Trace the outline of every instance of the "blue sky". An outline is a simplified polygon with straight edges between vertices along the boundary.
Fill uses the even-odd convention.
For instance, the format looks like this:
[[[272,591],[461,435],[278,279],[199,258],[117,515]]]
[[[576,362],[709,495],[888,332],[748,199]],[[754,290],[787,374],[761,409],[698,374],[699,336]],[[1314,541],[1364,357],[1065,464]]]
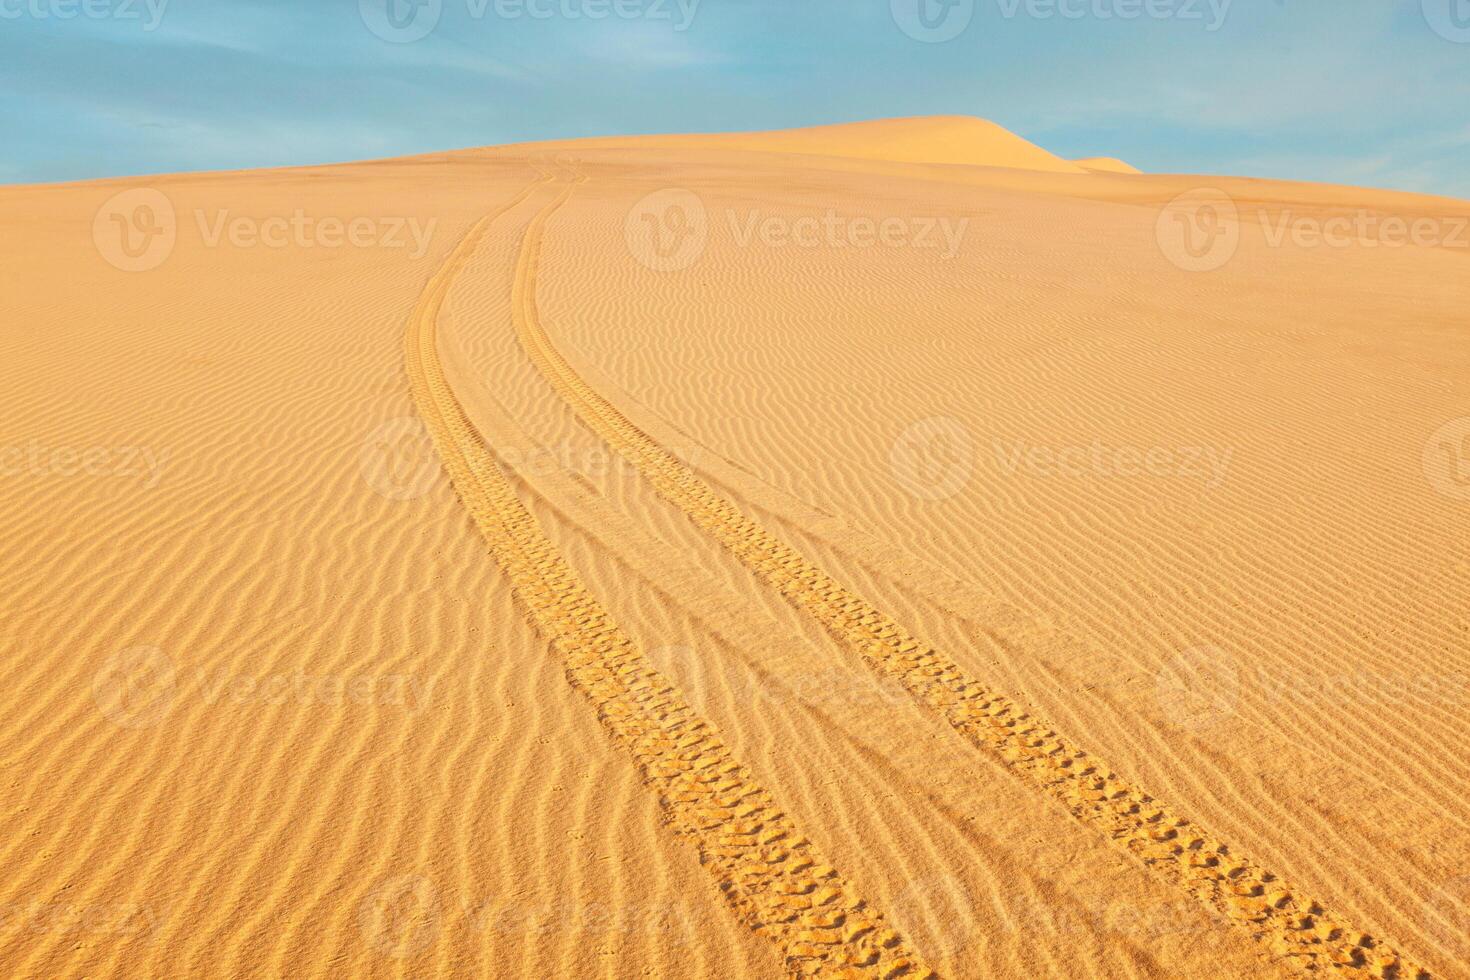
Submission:
[[[1241,174],[1394,187],[1470,198],[1470,0],[711,0],[0,0],[0,78],[10,95],[0,106],[0,182],[52,181],[155,172],[329,162],[534,139],[627,133],[755,129],[904,115],[971,114],[990,118],[1064,156],[1117,155],[1148,171]]]

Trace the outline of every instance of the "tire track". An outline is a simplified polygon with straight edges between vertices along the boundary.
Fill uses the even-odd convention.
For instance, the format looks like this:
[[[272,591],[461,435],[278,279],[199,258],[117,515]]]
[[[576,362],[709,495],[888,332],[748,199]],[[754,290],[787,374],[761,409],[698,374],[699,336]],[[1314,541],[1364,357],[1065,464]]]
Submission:
[[[405,341],[406,363],[413,395],[454,486],[531,618],[565,660],[569,683],[592,701],[612,738],[632,753],[659,798],[670,826],[693,844],[741,919],[777,944],[792,976],[935,977],[877,911],[867,904],[824,858],[723,743],[713,726],[698,716],[611,619],[553,547],[515,493],[449,387],[437,355],[437,318],[448,290],[492,222],[528,198],[539,181],[474,226],[427,285],[410,320]],[[557,207],[570,193],[570,186],[552,204]]]
[[[1081,821],[1098,830],[1262,944],[1269,957],[1303,971],[1357,977],[1429,979],[1430,974],[1381,941],[1350,926],[1319,903],[1109,769],[1006,696],[991,691],[862,598],[847,589],[696,476],[691,467],[661,447],[579,377],[541,328],[535,297],[541,244],[548,219],[587,177],[580,176],[527,227],[512,289],[516,331],[525,351],[550,384],[592,430],[639,470],[661,496],[673,503],[790,602],[812,615],[841,643],[875,669],[894,678],[974,745],[995,755],[1015,774],[1048,792]]]

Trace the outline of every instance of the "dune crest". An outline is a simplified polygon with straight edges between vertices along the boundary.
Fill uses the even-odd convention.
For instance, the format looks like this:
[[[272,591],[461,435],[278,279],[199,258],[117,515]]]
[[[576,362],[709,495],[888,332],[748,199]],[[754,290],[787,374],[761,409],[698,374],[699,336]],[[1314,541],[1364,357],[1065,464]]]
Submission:
[[[1071,174],[1087,173],[1083,165],[1063,159],[991,121],[972,116],[928,116],[877,120],[780,130],[713,134],[666,135],[604,138],[574,141],[577,147],[637,146],[676,149],[746,150],[893,162],[982,166]]]

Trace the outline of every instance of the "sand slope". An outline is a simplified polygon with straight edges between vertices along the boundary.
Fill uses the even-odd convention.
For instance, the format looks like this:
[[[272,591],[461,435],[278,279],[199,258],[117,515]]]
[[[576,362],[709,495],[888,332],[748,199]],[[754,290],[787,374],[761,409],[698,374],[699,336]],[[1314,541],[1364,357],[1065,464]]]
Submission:
[[[948,976],[1465,976],[1470,773],[1458,751],[1470,713],[1470,566],[1451,544],[1470,533],[1445,424],[1470,413],[1466,253],[1451,234],[1402,247],[1314,244],[1277,228],[1368,215],[1454,224],[1470,204],[1347,188],[1054,169],[983,124],[941,118],[789,134],[514,147],[332,168],[150,179],[180,217],[173,253],[155,270],[121,272],[93,244],[97,208],[134,181],[0,190],[7,237],[4,389],[0,646],[5,656],[0,964],[7,976],[771,976],[853,970]],[[318,217],[437,220],[426,247],[209,244],[205,231],[220,209],[258,221],[299,208]],[[1167,235],[1182,192],[1228,193],[1239,232],[1233,257],[1206,272]],[[900,230],[864,239],[858,221]]]

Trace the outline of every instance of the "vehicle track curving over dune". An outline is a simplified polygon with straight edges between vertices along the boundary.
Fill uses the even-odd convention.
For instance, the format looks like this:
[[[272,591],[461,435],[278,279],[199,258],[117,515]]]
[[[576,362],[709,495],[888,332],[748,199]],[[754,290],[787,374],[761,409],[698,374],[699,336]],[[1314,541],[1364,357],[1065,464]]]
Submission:
[[[990,690],[754,520],[696,475],[688,464],[664,449],[585,382],[555,348],[539,321],[536,292],[541,244],[548,221],[586,177],[579,175],[528,226],[517,263],[512,303],[517,334],[527,355],[559,395],[595,433],[632,464],[653,487],[791,603],[814,617],[836,640],[878,671],[898,680],[913,697],[935,711],[972,744],[998,757],[1012,773],[1047,792],[1083,823],[1094,828],[1261,943],[1270,959],[1308,973],[1426,980],[1431,975],[1382,942],[1352,927],[1325,907],[1125,779],[1063,737],[1012,699]]]
[[[792,976],[873,977],[936,977],[894,929],[837,873],[726,746],[712,725],[697,715],[588,592],[519,499],[448,385],[438,358],[436,331],[439,311],[454,280],[492,222],[522,202],[543,182],[538,182],[473,226],[427,285],[410,320],[406,338],[406,363],[413,394],[452,482],[533,621],[565,659],[567,680],[593,703],[612,739],[632,753],[660,800],[671,827],[692,843],[741,919],[778,945]]]

